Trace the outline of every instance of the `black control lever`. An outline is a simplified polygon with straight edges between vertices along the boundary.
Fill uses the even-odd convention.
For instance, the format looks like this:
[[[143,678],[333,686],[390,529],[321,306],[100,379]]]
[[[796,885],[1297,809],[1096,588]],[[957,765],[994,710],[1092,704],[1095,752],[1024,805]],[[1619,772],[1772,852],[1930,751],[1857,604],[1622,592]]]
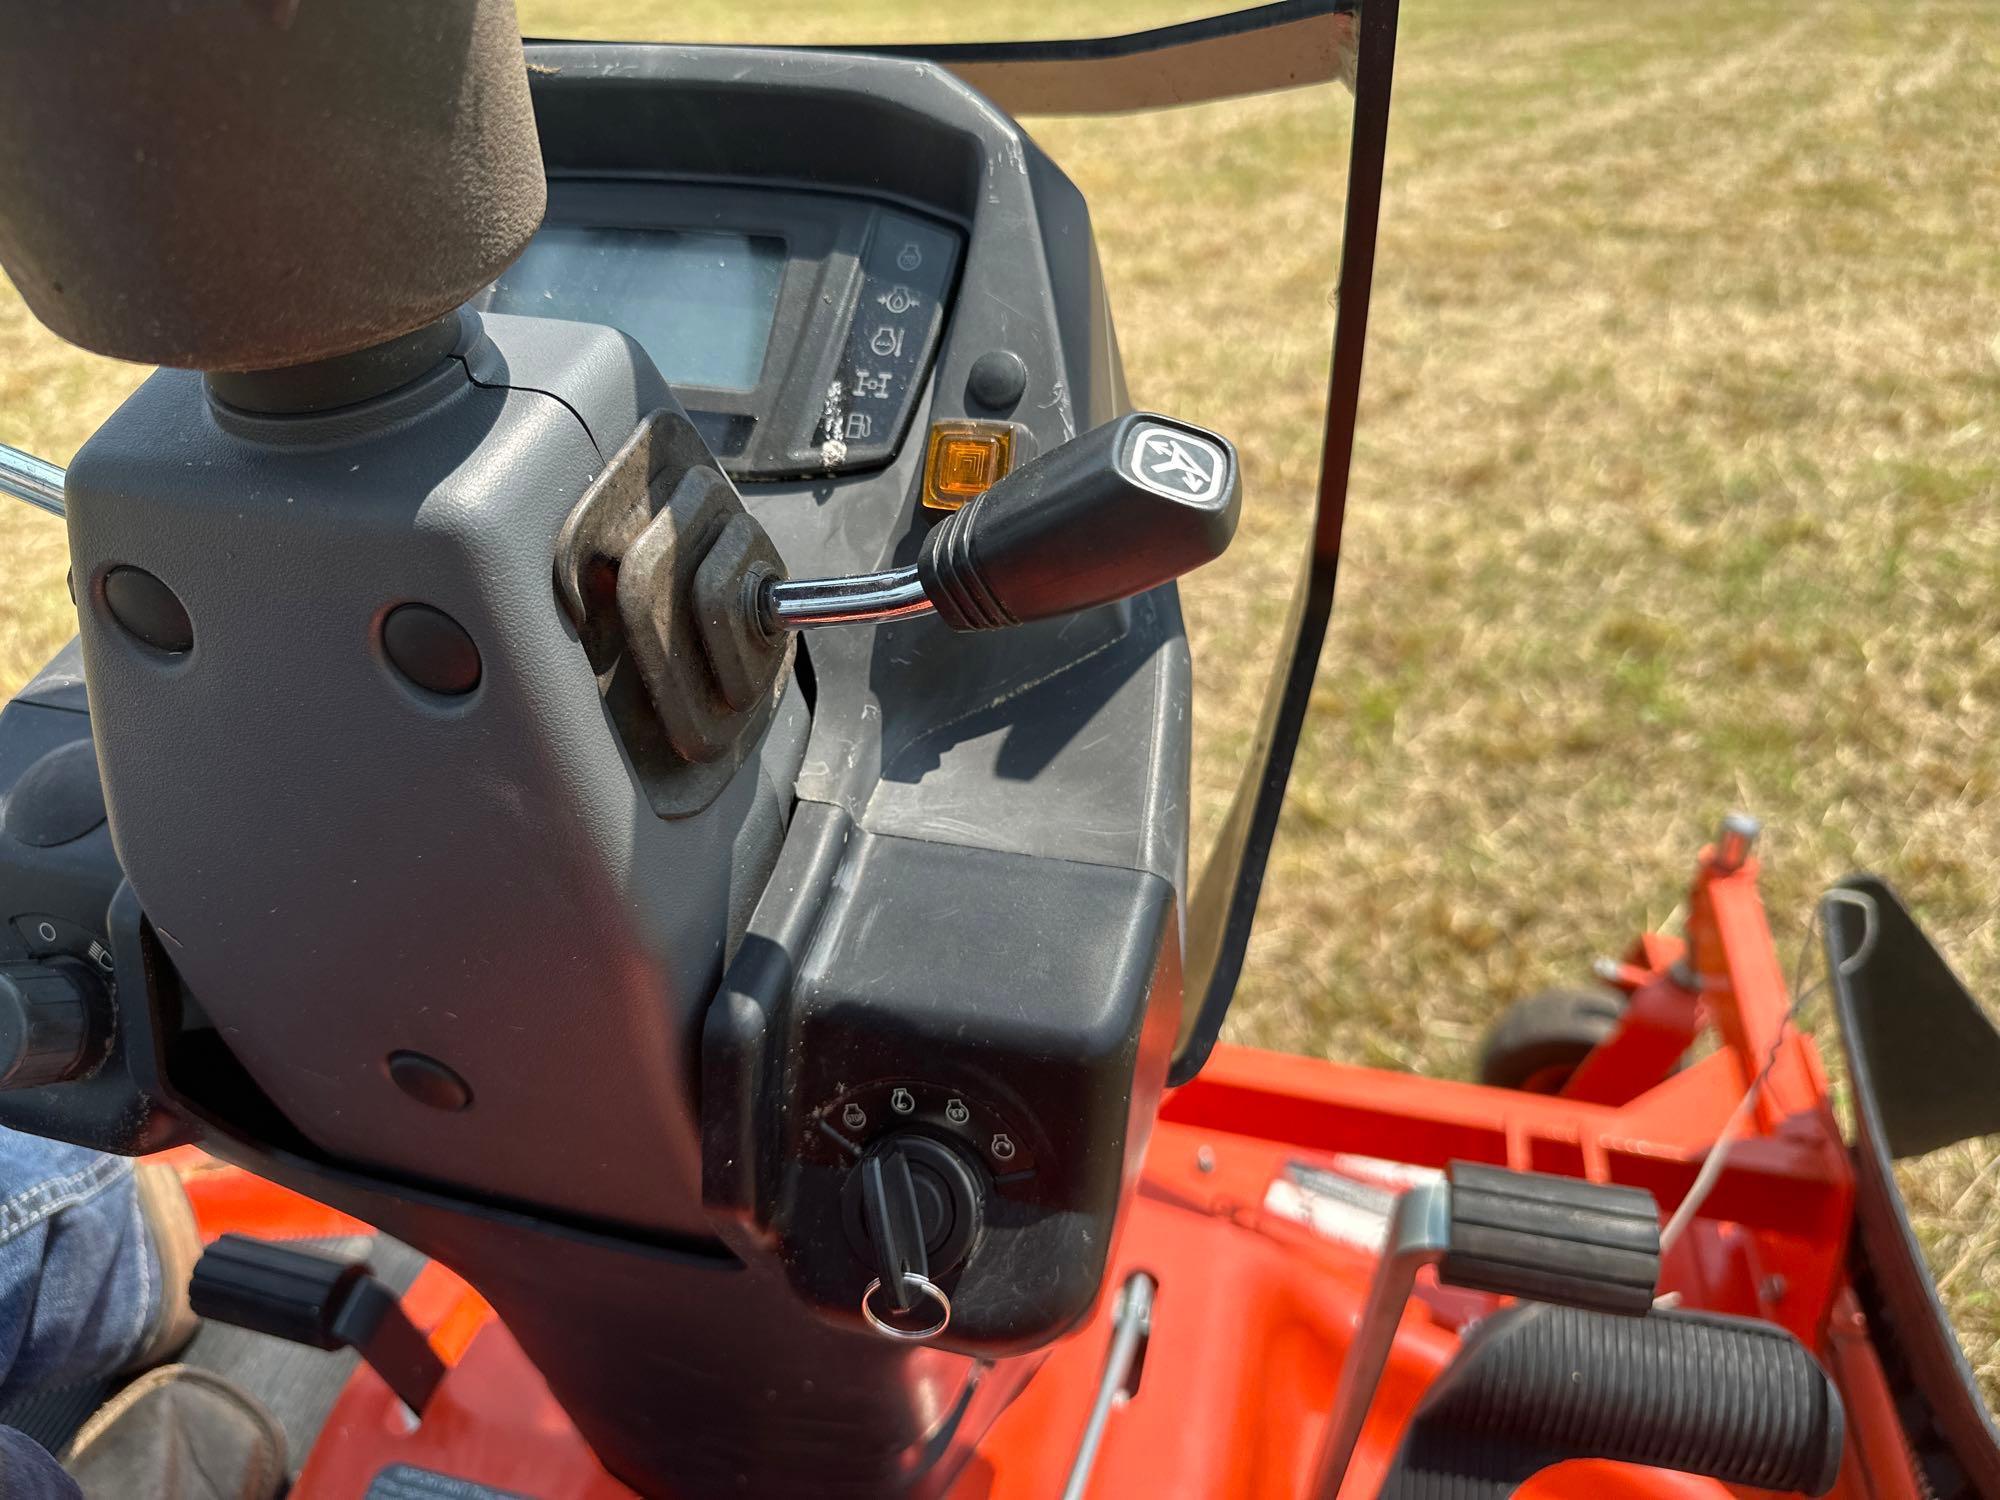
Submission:
[[[233,1233],[224,1235],[203,1251],[188,1283],[192,1306],[201,1317],[324,1350],[355,1349],[414,1414],[421,1416],[445,1374],[444,1363],[404,1310],[398,1297],[376,1277],[371,1266]]]
[[[767,632],[935,613],[954,630],[994,629],[1067,614],[1143,593],[1220,556],[1233,537],[1240,507],[1240,482],[1233,448],[1216,434],[1152,413],[1133,413],[1085,433],[1018,469],[941,522],[926,536],[917,565],[877,574],[827,580],[763,580],[757,602]]]

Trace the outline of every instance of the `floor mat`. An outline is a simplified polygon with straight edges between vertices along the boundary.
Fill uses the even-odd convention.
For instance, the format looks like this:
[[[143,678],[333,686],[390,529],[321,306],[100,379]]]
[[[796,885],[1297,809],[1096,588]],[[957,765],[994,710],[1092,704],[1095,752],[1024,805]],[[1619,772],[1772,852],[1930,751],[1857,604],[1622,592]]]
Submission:
[[[22,1395],[0,1404],[0,1424],[23,1432],[50,1452],[59,1454],[86,1420],[117,1388],[111,1380],[96,1380],[55,1390]]]

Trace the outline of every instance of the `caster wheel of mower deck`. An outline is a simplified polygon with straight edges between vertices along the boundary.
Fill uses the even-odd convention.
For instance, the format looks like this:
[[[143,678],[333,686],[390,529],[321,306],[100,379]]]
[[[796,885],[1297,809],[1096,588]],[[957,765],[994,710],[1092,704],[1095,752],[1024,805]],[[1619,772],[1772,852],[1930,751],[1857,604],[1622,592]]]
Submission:
[[[1478,1080],[1483,1084],[1541,1094],[1554,1094],[1560,1091],[1586,1056],[1615,1031],[1626,1007],[1624,997],[1610,990],[1547,990],[1511,1003],[1488,1030],[1479,1057]]]

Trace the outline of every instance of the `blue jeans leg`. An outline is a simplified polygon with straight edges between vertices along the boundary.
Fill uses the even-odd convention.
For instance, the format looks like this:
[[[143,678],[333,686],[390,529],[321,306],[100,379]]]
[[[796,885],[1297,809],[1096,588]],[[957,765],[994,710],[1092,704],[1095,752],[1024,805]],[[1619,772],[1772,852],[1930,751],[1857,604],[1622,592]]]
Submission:
[[[129,1160],[0,1128],[0,1400],[33,1390],[57,1388],[114,1372],[135,1355],[159,1312],[161,1290],[159,1264],[142,1222]],[[0,1427],[0,1495],[10,1500],[80,1500],[80,1492],[52,1457],[22,1433]]]
[[[0,1426],[0,1494],[11,1500],[83,1500],[80,1489],[54,1457],[22,1432]]]
[[[136,1354],[159,1310],[160,1294],[158,1261],[141,1219],[129,1160],[0,1128],[0,1400],[25,1391],[55,1388],[115,1371]]]

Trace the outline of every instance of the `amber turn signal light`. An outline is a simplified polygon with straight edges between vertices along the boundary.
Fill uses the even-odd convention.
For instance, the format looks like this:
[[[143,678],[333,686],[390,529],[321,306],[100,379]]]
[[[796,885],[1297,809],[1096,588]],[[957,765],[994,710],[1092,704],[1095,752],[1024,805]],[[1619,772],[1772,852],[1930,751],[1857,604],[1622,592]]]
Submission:
[[[955,511],[988,490],[1009,472],[1013,463],[1014,435],[1010,424],[969,420],[936,421],[930,431],[925,465],[922,501],[928,509]]]

